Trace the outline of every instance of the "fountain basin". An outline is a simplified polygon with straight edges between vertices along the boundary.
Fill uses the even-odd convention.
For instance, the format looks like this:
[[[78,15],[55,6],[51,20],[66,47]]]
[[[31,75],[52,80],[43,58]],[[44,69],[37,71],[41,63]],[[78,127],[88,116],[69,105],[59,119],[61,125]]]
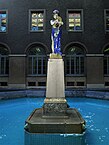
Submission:
[[[66,112],[66,116],[43,116],[43,108],[39,108],[41,109],[35,109],[26,121],[26,131],[30,132],[31,133],[62,133],[67,134],[65,133],[74,134],[72,133],[78,134],[82,134],[84,132],[85,128],[84,129],[85,123],[85,122],[81,115],[77,110],[77,109],[68,108]]]

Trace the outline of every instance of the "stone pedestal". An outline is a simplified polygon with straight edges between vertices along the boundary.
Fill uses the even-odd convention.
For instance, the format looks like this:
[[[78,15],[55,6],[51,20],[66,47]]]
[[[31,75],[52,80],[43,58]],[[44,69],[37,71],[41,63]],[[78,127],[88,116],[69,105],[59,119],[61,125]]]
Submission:
[[[46,98],[61,98],[65,99],[65,94],[64,90],[65,92],[64,75],[64,64],[63,59],[49,59],[48,64],[47,80],[47,85],[46,94]]]
[[[25,131],[32,133],[31,134],[37,133],[35,134],[47,134],[62,133],[66,134],[66,133],[70,134],[75,133],[80,134],[84,132],[85,121],[84,120],[80,114],[76,109],[68,108],[67,102],[65,98],[64,77],[64,63],[61,56],[60,56],[53,54],[52,54],[48,62],[47,82],[46,98],[45,98],[43,107],[38,109],[35,109],[26,121]]]
[[[63,60],[60,56],[53,54],[50,57],[50,58],[48,62],[48,67],[47,78],[47,82],[46,99],[44,101],[43,109],[43,113],[44,117],[58,116],[65,117],[66,115],[67,106],[67,102],[65,98],[65,91],[64,93],[65,89],[64,76],[64,64]]]
[[[66,99],[62,98],[58,99],[60,98],[56,99],[58,98],[48,98],[50,99],[46,98],[44,102],[43,109],[43,117],[46,118],[47,116],[50,117],[57,117],[55,116],[59,117],[58,116],[62,117],[63,115],[64,118],[67,117],[66,111],[67,109],[67,104]]]

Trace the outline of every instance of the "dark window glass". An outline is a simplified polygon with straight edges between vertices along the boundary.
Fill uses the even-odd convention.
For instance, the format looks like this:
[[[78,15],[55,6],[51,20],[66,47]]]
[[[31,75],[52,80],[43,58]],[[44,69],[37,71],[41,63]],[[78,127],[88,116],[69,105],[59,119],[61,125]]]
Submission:
[[[70,74],[70,60],[67,56],[66,58],[66,67],[67,65],[66,72],[68,74]]]
[[[76,66],[75,64],[76,70],[76,74],[79,74],[80,73],[79,69],[80,71],[79,59],[79,57],[76,57]]]
[[[33,57],[32,60],[33,58],[33,74],[36,74],[37,72],[37,57]]]
[[[46,86],[46,82],[38,82],[38,86]]]
[[[36,46],[34,46],[30,48],[28,52],[28,74],[31,75],[46,75],[47,71],[47,59],[46,54],[44,48]]]
[[[8,83],[6,82],[0,82],[0,86],[8,86]]]
[[[109,17],[109,10],[106,10],[106,17]]]
[[[46,74],[46,73],[47,69],[46,71],[47,67],[47,63],[46,60],[47,62],[46,58],[43,57],[43,69],[42,73],[45,74]]]
[[[77,86],[84,86],[84,82],[77,82]]]
[[[30,48],[28,51],[28,54],[31,55],[45,55],[45,51],[44,48],[43,48],[39,46],[34,45],[31,47]]]
[[[0,32],[6,32],[7,28],[7,15],[6,11],[0,11]]]
[[[78,31],[82,30],[82,11],[81,10],[79,11],[68,10],[68,30],[71,31]]]
[[[0,45],[0,75],[8,75],[9,73],[9,61],[8,54],[9,54],[8,50],[4,45]]]
[[[109,75],[109,46],[107,46],[104,50],[104,75]]]
[[[36,86],[36,82],[28,82],[28,86]]]
[[[42,63],[42,58],[39,57],[38,62],[38,74],[42,74],[41,73],[42,68],[41,70],[42,66],[41,68],[42,64],[41,66]]]
[[[106,30],[109,30],[109,18],[106,18]]]
[[[105,86],[109,86],[109,82],[105,82]]]
[[[70,46],[66,52],[67,55],[82,55],[83,54],[84,56],[84,52],[83,49],[79,48],[81,47],[75,46],[71,46],[71,48]]]
[[[66,74],[69,75],[84,75],[84,61],[85,55],[83,50],[79,47],[75,46],[72,46],[68,48],[66,52],[66,64],[65,62],[66,67],[65,65],[66,70]]]
[[[80,63],[82,64],[80,64],[81,68],[81,74],[84,74],[84,57],[81,57]]]
[[[41,31],[45,30],[44,29],[44,11],[31,11],[31,23],[30,30],[34,32]]]
[[[71,74],[74,74],[74,61],[75,63],[74,57],[71,57]],[[69,63],[70,63],[70,62],[69,61]]]
[[[67,86],[74,86],[74,82],[67,82]]]
[[[104,22],[106,22],[105,26],[106,24],[106,30],[109,31],[109,10],[104,11],[106,12],[105,15],[105,17],[106,21]]]

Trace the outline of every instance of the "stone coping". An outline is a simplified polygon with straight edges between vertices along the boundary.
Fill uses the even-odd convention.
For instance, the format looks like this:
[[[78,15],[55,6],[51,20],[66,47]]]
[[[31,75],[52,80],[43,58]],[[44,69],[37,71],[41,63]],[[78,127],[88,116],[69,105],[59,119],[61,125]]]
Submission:
[[[58,54],[51,53],[50,55],[50,59],[62,59],[62,56]]]
[[[44,101],[44,103],[66,103],[67,102],[65,98],[46,98]]]
[[[45,99],[46,94],[46,90],[44,89],[34,89],[18,90],[4,90],[6,89],[0,91],[0,100],[5,99],[23,98],[26,97],[44,97]],[[76,97],[91,98],[100,99],[109,100],[109,92],[108,88],[107,90],[91,90],[87,89],[89,90],[83,89],[78,90],[76,89],[69,89],[65,91],[65,96],[70,97]]]

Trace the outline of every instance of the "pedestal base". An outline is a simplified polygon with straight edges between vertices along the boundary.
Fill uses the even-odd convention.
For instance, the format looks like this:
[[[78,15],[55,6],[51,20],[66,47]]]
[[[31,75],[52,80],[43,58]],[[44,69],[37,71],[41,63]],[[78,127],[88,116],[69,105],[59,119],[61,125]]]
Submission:
[[[68,116],[66,114],[67,106],[67,102],[65,98],[47,98],[44,100],[43,111],[43,117],[47,117],[48,115],[48,118],[52,116],[56,116],[55,117],[57,116],[58,119],[58,116],[62,116],[60,117],[65,116],[63,117]]]
[[[82,134],[84,132],[84,128],[85,122],[83,118],[81,116],[79,112],[75,109],[67,109],[67,111],[66,112],[68,117],[66,118],[62,118],[65,116],[61,117],[61,116],[57,118],[58,117],[52,118],[51,117],[43,118],[42,112],[43,114],[43,109],[41,108],[42,109],[37,109],[34,111],[33,112],[26,121],[27,127],[26,125],[26,130],[31,133],[63,133],[63,134],[65,133],[70,134],[74,133],[75,134]]]

